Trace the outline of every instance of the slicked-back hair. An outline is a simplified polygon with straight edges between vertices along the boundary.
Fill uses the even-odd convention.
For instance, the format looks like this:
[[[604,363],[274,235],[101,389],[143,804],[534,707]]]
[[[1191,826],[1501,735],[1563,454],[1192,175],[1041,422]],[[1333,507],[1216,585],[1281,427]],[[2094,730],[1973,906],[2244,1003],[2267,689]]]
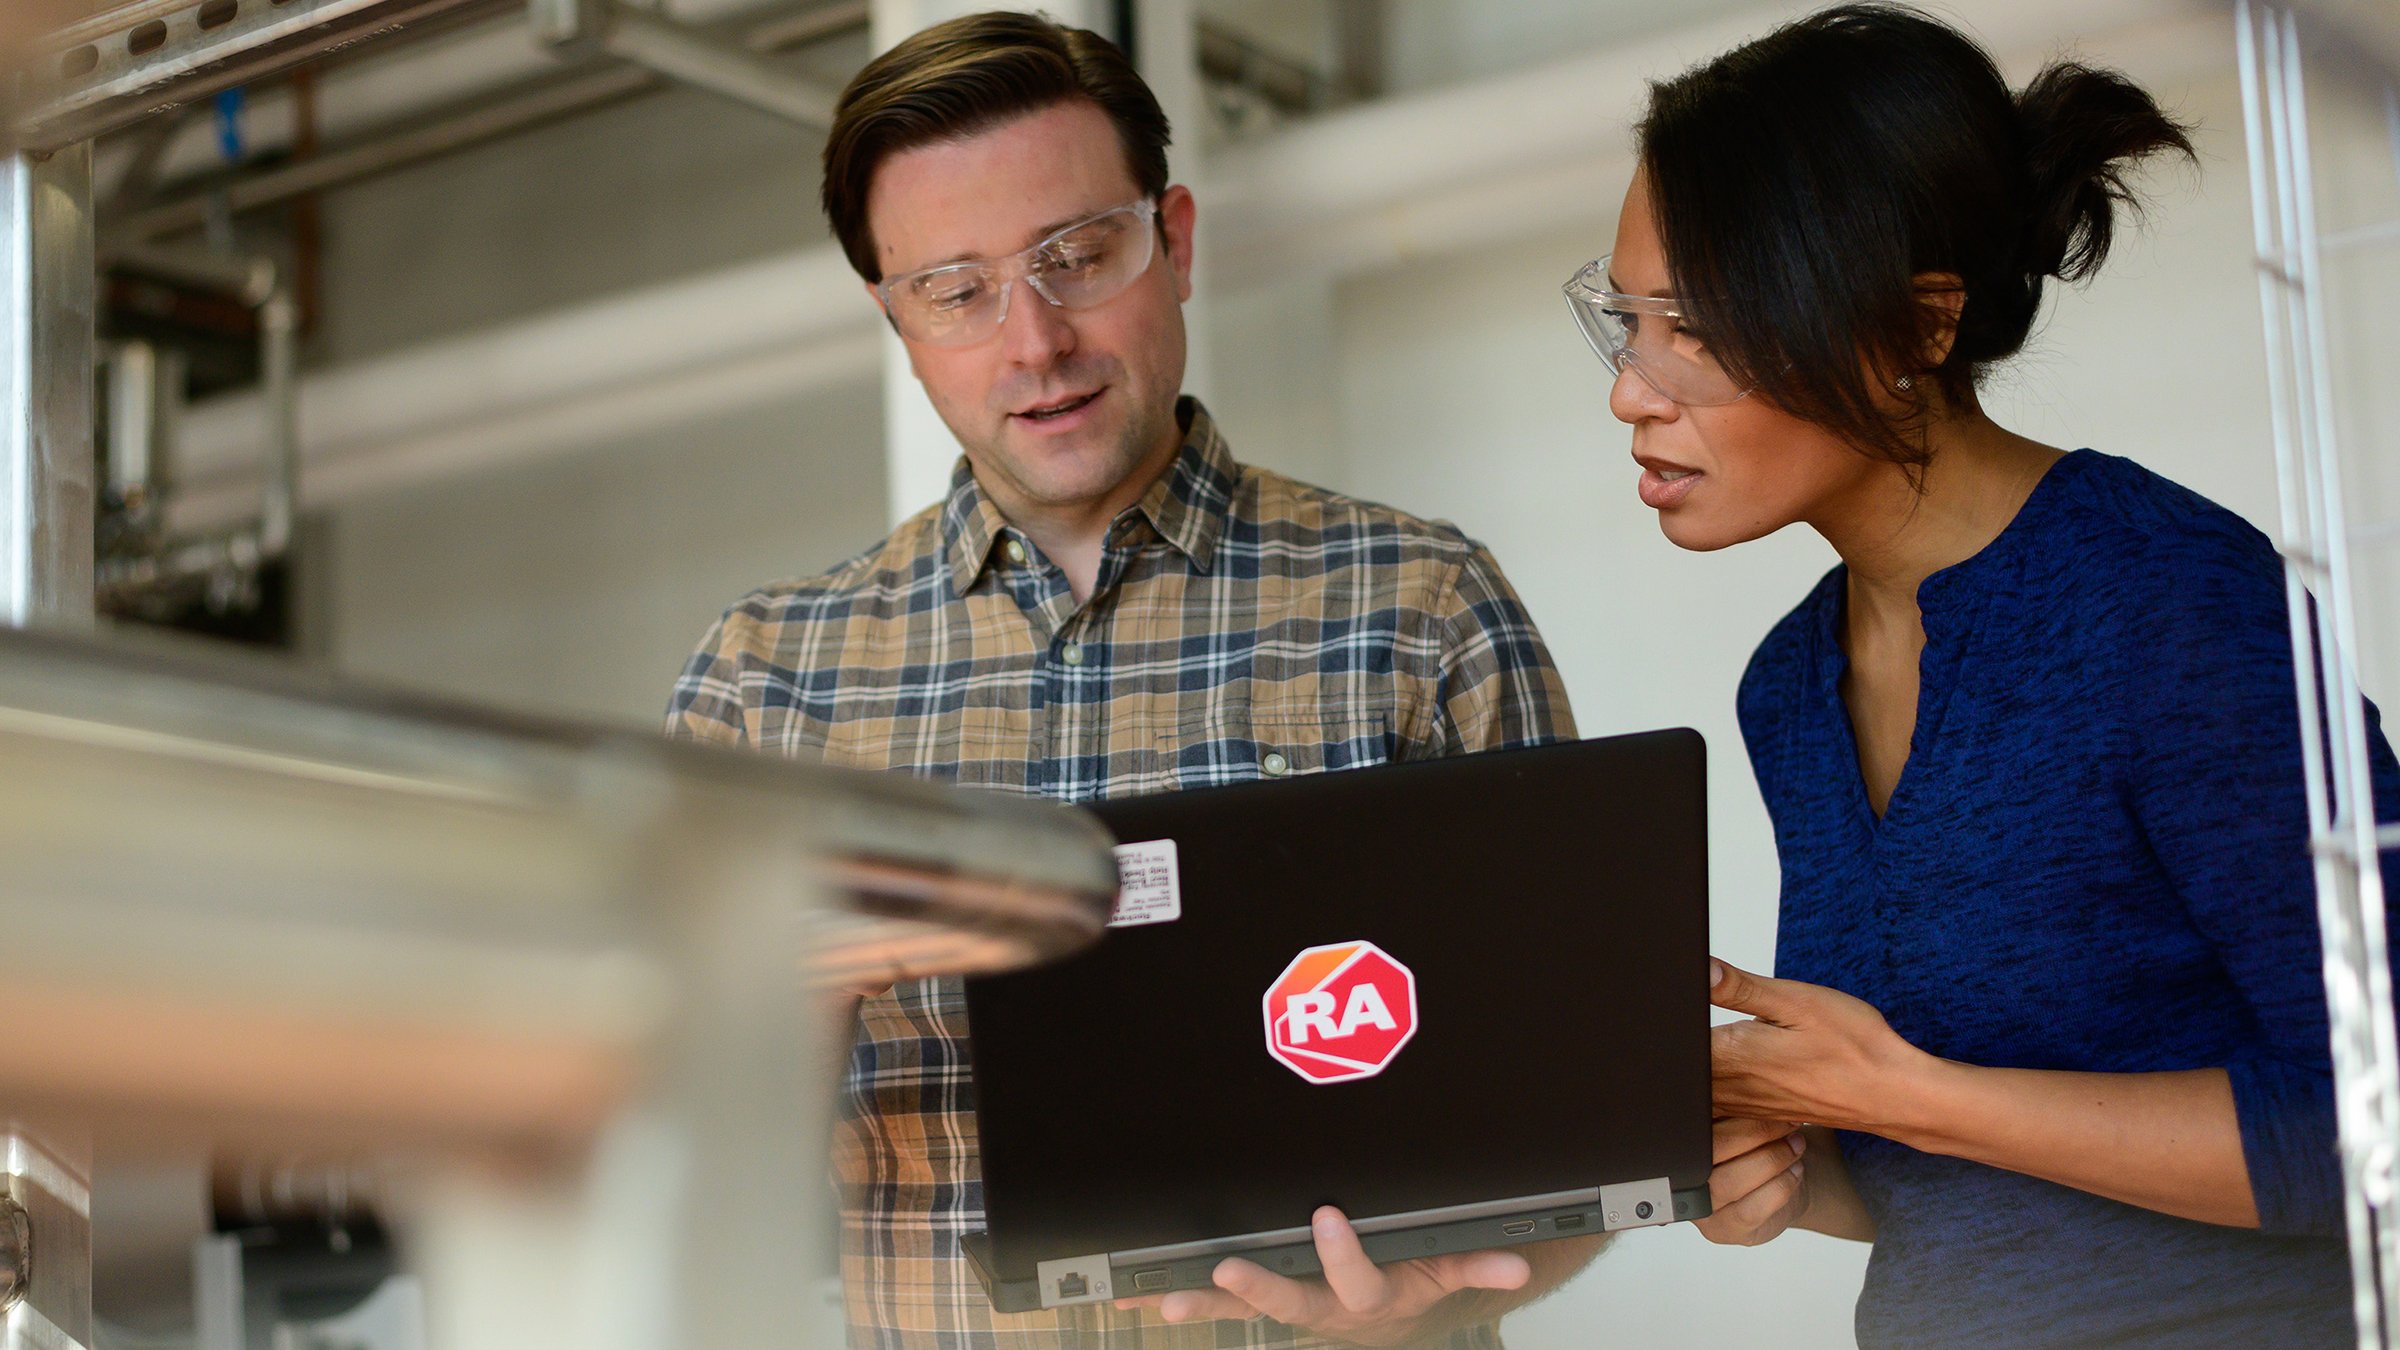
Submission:
[[[2187,131],[2123,75],[2071,62],[2054,63],[2013,95],[1991,57],[1960,31],[1903,4],[1865,3],[1824,9],[1654,87],[1638,139],[1673,288],[1696,313],[1701,337],[1728,372],[1785,410],[1836,432],[1866,453],[1914,467],[1929,459],[1923,432],[1937,393],[1948,407],[1972,407],[1983,373],[2022,348],[2039,313],[2046,280],[2085,281],[2106,260],[2119,208],[2141,209],[2127,178],[2144,159],[2166,150],[2194,157]],[[1924,274],[1956,275],[1964,292],[1952,346],[1933,360],[1944,315],[1918,287]]]
[[[890,156],[931,143],[967,138],[1023,115],[1079,100],[1099,107],[1114,124],[1132,177],[1144,195],[1155,199],[1167,189],[1170,124],[1157,99],[1120,48],[1094,32],[1065,26],[1041,15],[996,10],[962,17],[919,31],[870,61],[842,91],[823,157],[822,205],[835,235],[856,271],[869,282],[881,281],[882,270],[866,215],[874,173]]]

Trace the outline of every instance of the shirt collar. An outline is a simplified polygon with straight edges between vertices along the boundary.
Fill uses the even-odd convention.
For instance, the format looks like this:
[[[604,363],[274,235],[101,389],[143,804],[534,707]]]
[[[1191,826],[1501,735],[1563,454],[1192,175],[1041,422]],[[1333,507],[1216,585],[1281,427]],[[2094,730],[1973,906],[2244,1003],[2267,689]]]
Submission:
[[[1177,414],[1184,431],[1180,449],[1169,470],[1158,478],[1132,509],[1204,574],[1208,571],[1232,505],[1239,469],[1206,408],[1194,397],[1179,399]],[[982,490],[963,455],[956,465],[942,519],[945,549],[954,595],[964,597],[980,579],[1009,524]]]

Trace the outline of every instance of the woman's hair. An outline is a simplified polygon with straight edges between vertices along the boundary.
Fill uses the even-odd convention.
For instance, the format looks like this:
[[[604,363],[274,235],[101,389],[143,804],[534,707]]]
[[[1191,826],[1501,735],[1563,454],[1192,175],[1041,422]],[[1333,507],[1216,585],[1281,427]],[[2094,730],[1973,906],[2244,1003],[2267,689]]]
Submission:
[[[1725,369],[1788,411],[1838,432],[1869,453],[1915,467],[1930,457],[1921,434],[1934,390],[1952,407],[1972,406],[1982,372],[2021,349],[2037,316],[2047,278],[2081,282],[2097,271],[2110,249],[2119,208],[2141,209],[2126,179],[2144,158],[2171,149],[2196,162],[2186,129],[2123,75],[2068,61],[2050,65],[2013,97],[1991,57],[1958,30],[1902,4],[1866,3],[1827,8],[1652,88],[1639,148],[1674,287]],[[1965,295],[1950,350],[1932,363],[1944,312],[1929,304],[1916,279],[1926,273],[1957,275]],[[1886,399],[1912,409],[1895,420]],[[1904,376],[1907,393],[1887,393]]]

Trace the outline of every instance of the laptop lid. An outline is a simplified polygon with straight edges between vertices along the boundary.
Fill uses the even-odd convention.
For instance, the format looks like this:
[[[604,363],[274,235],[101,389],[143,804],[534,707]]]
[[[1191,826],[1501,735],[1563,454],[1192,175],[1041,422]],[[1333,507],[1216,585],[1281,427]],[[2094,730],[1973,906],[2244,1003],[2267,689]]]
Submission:
[[[1674,1191],[1705,1187],[1710,1162],[1705,755],[1698,733],[1676,730],[1128,799],[1092,808],[1125,846],[1127,921],[1086,952],[1048,966],[966,984],[988,1234],[976,1251],[993,1279],[1031,1279],[1037,1264],[1071,1254],[1169,1248],[1305,1226],[1315,1207],[1334,1203],[1355,1220],[1447,1211],[1665,1177]]]

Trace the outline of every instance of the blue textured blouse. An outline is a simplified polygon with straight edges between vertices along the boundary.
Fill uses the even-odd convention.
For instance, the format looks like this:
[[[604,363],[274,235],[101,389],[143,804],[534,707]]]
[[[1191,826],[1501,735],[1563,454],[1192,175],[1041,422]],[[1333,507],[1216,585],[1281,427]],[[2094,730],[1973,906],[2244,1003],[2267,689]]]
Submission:
[[[2054,464],[2014,521],[1983,552],[1926,580],[1919,595],[1926,636],[1913,750],[1883,819],[1870,810],[1840,689],[1845,572],[1838,567],[1762,642],[1740,686],[1739,719],[1776,834],[1783,876],[1776,972],[1867,1000],[1914,1046],[1974,1065],[2113,1072],[2226,1068],[2263,1231],[2181,1220],[2028,1177],[1854,1133],[1839,1136],[1843,1155],[1878,1230],[1856,1316],[1861,1345],[2333,1345],[2352,1342],[2325,1011],[2283,572],[2269,540],[2234,514],[2128,461],[2084,449]],[[2383,809],[2400,804],[2400,772],[2378,727],[2373,736]]]

